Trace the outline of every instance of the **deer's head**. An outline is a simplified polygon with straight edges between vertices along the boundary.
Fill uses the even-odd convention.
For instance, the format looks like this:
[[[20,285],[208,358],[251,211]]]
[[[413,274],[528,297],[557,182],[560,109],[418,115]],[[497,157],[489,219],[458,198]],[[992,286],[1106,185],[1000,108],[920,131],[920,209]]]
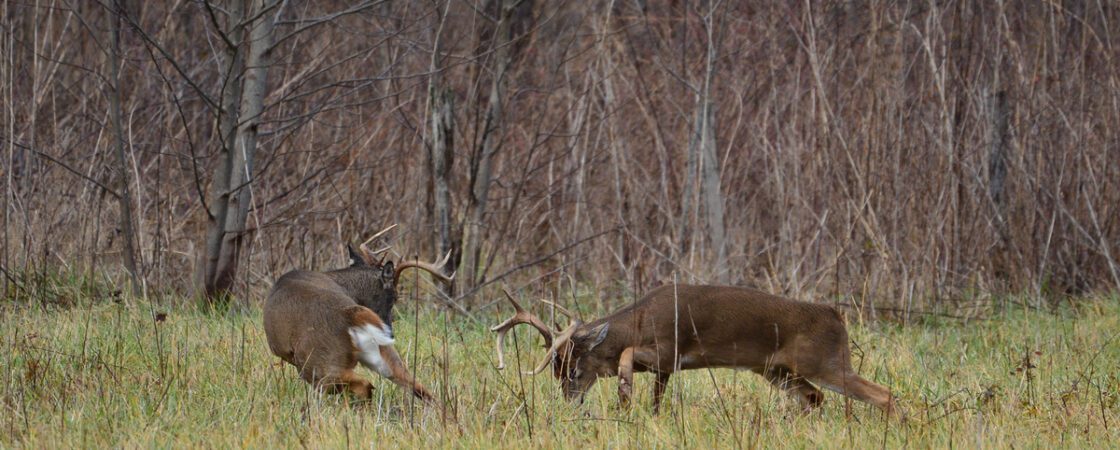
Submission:
[[[391,226],[369,238],[366,242],[356,246],[351,244],[346,247],[350,263],[348,267],[326,273],[359,304],[373,310],[387,325],[392,323],[392,309],[397,299],[397,288],[402,272],[409,268],[417,268],[428,272],[438,279],[449,284],[455,276],[443,274],[443,267],[448,261],[450,253],[435,263],[416,261],[407,261],[397,265],[383,256],[378,259],[377,254],[385,254],[389,247],[376,251],[370,251],[365,245],[394,227]]]
[[[561,331],[554,331],[547,326],[536,316],[523,309],[508,291],[502,290],[515,309],[515,316],[490,329],[498,334],[496,341],[499,369],[505,368],[503,348],[505,334],[511,329],[520,324],[529,324],[539,331],[544,338],[548,350],[543,360],[531,371],[524,372],[533,375],[543,372],[551,363],[553,376],[559,380],[565,397],[569,400],[582,400],[583,396],[600,376],[611,375],[617,371],[617,358],[610,354],[610,350],[600,346],[608,335],[610,323],[606,322],[599,324],[584,324],[565,309],[555,304],[551,305],[572,320],[568,327]]]
[[[396,270],[392,261],[379,261],[363,246],[348,245],[347,249],[351,264],[345,268],[333,271],[328,273],[357,303],[371,309],[387,322],[391,322],[391,310],[397,299],[396,284]]]

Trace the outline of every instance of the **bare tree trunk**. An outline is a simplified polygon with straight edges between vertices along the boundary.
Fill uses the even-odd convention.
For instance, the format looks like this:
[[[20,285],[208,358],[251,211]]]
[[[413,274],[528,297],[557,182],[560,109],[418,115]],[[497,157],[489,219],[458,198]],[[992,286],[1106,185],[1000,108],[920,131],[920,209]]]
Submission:
[[[701,178],[700,193],[703,200],[710,240],[716,257],[717,280],[725,285],[728,281],[728,273],[726,261],[726,245],[723,200],[720,188],[721,184],[719,162],[715,137],[715,116],[711,96],[712,85],[714,78],[719,39],[716,34],[715,27],[717,16],[715,9],[719,5],[713,1],[710,6],[705,22],[707,34],[707,52],[703,87],[699,107],[700,124],[699,137],[699,150],[701,154]]]
[[[482,233],[486,216],[488,195],[491,182],[491,164],[493,156],[500,149],[503,126],[503,100],[505,87],[505,75],[510,63],[511,19],[514,10],[520,0],[501,0],[499,20],[494,35],[491,88],[488,103],[488,108],[484,122],[482,143],[471,178],[472,182],[467,210],[466,224],[464,228],[462,241],[464,248],[463,260],[460,270],[463,292],[483,281],[484,275],[480,273]]]
[[[136,253],[136,238],[133,220],[132,199],[129,178],[128,159],[126,155],[121,114],[120,73],[121,57],[120,34],[120,16],[125,13],[123,6],[119,0],[114,0],[111,5],[110,21],[110,82],[112,86],[110,97],[110,118],[115,136],[115,149],[117,164],[115,169],[119,186],[118,200],[120,211],[120,228],[124,239],[123,262],[130,276],[132,293],[137,294],[141,291]]]
[[[989,117],[991,123],[990,148],[988,174],[989,178],[989,191],[995,212],[996,225],[1000,241],[994,254],[993,271],[996,278],[1001,281],[1006,282],[1008,277],[1008,253],[1010,245],[1010,235],[1007,221],[1004,188],[1007,171],[1006,165],[1007,151],[1010,139],[1008,121],[1009,111],[1005,92],[1001,90],[990,94]]]
[[[719,165],[715,135],[715,117],[711,95],[711,88],[715,73],[715,66],[718,49],[718,37],[715,31],[716,13],[715,9],[718,5],[712,2],[703,22],[707,36],[706,56],[702,84],[696,88],[696,108],[694,118],[694,129],[687,151],[687,169],[681,204],[680,250],[684,252],[704,241],[693,234],[702,223],[709,236],[708,242],[715,256],[715,279],[721,283],[728,283],[728,274],[726,260],[726,237]],[[700,216],[701,207],[704,213],[702,222]]]
[[[697,188],[698,170],[699,163],[698,159],[699,128],[692,135],[686,151],[686,168],[682,188],[680,221],[678,234],[679,250],[683,255],[689,253],[689,247],[692,246],[696,212],[696,204],[695,200]],[[702,121],[698,110],[694,123],[698,126]]]
[[[433,213],[436,230],[436,247],[440,256],[450,252],[452,256],[451,263],[445,267],[456,267],[460,257],[459,241],[452,234],[452,209],[449,180],[451,168],[453,164],[454,132],[453,98],[449,88],[433,86],[433,93],[431,111],[432,144],[430,148],[430,171],[432,179]],[[447,285],[445,291],[450,296],[453,291],[453,286]]]
[[[716,257],[715,269],[717,281],[726,284],[728,280],[723,200],[720,188],[721,184],[719,164],[716,148],[714,130],[714,116],[710,99],[705,99],[701,112],[704,118],[701,122],[700,141],[699,150],[701,154],[701,179],[700,188],[711,244]]]
[[[9,299],[12,294],[11,290],[15,285],[11,284],[11,237],[12,212],[15,201],[15,188],[13,181],[15,174],[16,155],[14,139],[9,138],[6,143],[7,151],[6,165],[4,170],[5,186],[4,208],[3,269],[4,297]],[[16,106],[15,91],[15,49],[13,36],[9,33],[3,41],[2,53],[4,61],[0,62],[0,67],[3,67],[4,94],[0,104],[4,105],[6,123],[5,130],[7,136],[15,137]],[[10,4],[5,2],[0,9],[0,13],[4,17],[8,17]]]
[[[218,263],[223,244],[225,222],[228,215],[228,199],[230,191],[230,172],[242,87],[241,79],[244,68],[244,57],[242,53],[244,6],[243,1],[233,1],[226,11],[229,28],[224,37],[226,44],[226,58],[223,64],[223,80],[218,118],[219,134],[222,145],[211,183],[209,216],[205,256],[201,269],[202,273],[202,289],[206,300],[210,301],[221,295],[229,287],[218,285]],[[211,7],[207,1],[206,8]]]
[[[272,44],[276,1],[254,0],[248,16],[240,7],[240,2],[233,2],[229,12],[231,27],[228,39],[232,43],[227,68],[227,89],[222,98],[223,114],[220,124],[225,141],[218,169],[215,173],[212,190],[214,200],[208,236],[205,289],[208,300],[213,300],[228,294],[236,277],[238,260],[246,229],[247,216],[251,205],[252,172],[254,165],[259,120],[263,110],[263,102],[267,89],[267,71]],[[248,42],[242,42],[244,31],[240,24],[245,17],[253,17]],[[239,77],[242,66],[244,75]]]
[[[428,150],[431,195],[433,202],[431,217],[436,229],[435,246],[440,257],[449,252],[454,256],[446,267],[456,268],[460,259],[458,241],[452,235],[452,208],[449,183],[450,173],[454,158],[454,114],[453,97],[450,89],[444,86],[441,74],[442,66],[440,41],[446,13],[440,16],[440,22],[436,37],[431,66],[431,77],[429,85],[431,140]],[[453,295],[453,284],[446,284],[443,291],[449,296]]]

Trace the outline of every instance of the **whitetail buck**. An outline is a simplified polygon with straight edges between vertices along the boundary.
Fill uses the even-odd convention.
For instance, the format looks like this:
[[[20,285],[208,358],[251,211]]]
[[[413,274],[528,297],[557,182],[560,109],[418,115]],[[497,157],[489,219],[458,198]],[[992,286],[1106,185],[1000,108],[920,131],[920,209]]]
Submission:
[[[330,392],[348,389],[360,398],[369,399],[372,394],[372,383],[353,372],[358,362],[427,401],[434,401],[433,397],[410,373],[394,347],[391,328],[392,308],[397,298],[396,287],[402,271],[411,267],[425,270],[445,282],[450,282],[452,278],[442,274],[442,265],[448,261],[446,257],[434,264],[415,261],[403,263],[395,268],[392,262],[377,261],[363,246],[358,249],[348,247],[352,263],[348,268],[326,272],[293,270],[280,277],[272,288],[264,307],[263,319],[268,345],[273,353],[299,370],[300,377],[310,384]]]
[[[847,331],[840,315],[832,306],[791,300],[752,289],[720,286],[666,285],[653,290],[636,302],[606,317],[584,324],[562,308],[556,308],[574,321],[564,331],[554,332],[538,318],[521,307],[509,293],[504,293],[517,311],[514,316],[490,330],[497,332],[498,369],[505,367],[502,344],[504,335],[517,324],[530,324],[542,334],[549,349],[544,359],[530,374],[540,373],[551,363],[554,376],[559,379],[565,396],[570,400],[582,400],[585,393],[599,377],[619,376],[619,400],[624,407],[630,403],[634,371],[656,373],[653,391],[653,411],[657,413],[670,375],[677,370],[716,367],[747,369],[760,374],[796,399],[806,412],[820,405],[825,397],[811,382],[849,397],[875,405],[890,415],[900,412],[889,389],[858,376],[851,366]]]

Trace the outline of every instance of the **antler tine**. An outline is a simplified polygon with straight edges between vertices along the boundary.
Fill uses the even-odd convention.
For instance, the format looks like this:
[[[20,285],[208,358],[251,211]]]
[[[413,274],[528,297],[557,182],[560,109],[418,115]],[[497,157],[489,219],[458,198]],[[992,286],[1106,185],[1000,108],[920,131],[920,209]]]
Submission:
[[[388,252],[391,248],[391,246],[386,246],[372,253],[375,255],[381,253],[381,257],[378,262],[378,266],[383,266],[388,256]]]
[[[502,291],[505,296],[515,309],[516,313],[520,313],[525,312],[523,308],[515,299],[506,287],[502,287]]]
[[[361,243],[358,248],[362,255],[365,260],[369,263],[373,260],[374,253],[369,250],[366,243]]]
[[[448,262],[451,252],[449,251],[446,255],[435,263],[430,263],[419,261],[420,260],[403,262],[395,269],[394,280],[395,285],[399,278],[404,269],[413,267],[424,270],[446,283],[451,283],[456,275],[453,273],[449,276],[442,273],[444,265]]]
[[[388,232],[397,226],[397,224],[393,224],[375,234],[362,243],[363,246],[369,243]]]
[[[504,337],[506,330],[501,330],[503,331],[499,331],[496,337],[496,347],[498,363],[497,368],[498,370],[502,370],[505,368],[505,364],[503,350]]]
[[[527,323],[524,316],[528,314],[526,312],[521,306],[505,288],[501,289],[515,310],[515,315],[498,325],[491,327],[490,330],[499,333],[499,336],[504,336],[505,331],[520,323]],[[549,340],[551,341],[551,336],[549,336]]]
[[[438,266],[442,266],[446,264],[449,260],[451,254],[451,250],[449,250],[444,254],[445,255],[434,263],[434,264]]]
[[[506,297],[515,309],[515,314],[504,322],[491,328],[491,331],[497,332],[496,341],[496,347],[498,359],[498,369],[504,369],[505,365],[504,356],[504,338],[507,333],[517,325],[522,324],[528,324],[534,327],[541,333],[545,340],[547,345],[553,344],[553,332],[542,322],[534,315],[527,311],[517,302],[509,291],[503,287],[502,290]]]
[[[554,341],[545,355],[543,359],[533,371],[529,371],[523,372],[527,375],[536,375],[543,371],[548,366],[551,361],[552,357],[559,348],[572,338],[575,333],[582,324],[582,322],[578,320],[574,320],[569,327],[562,332],[560,334]]]
[[[570,319],[575,320],[576,316],[565,308],[551,301],[542,299],[541,302],[550,305]]]
[[[368,247],[364,243],[359,247],[366,252],[371,260],[377,255],[380,254],[383,256],[378,260],[377,265],[384,265],[388,250],[391,249],[391,246],[386,246],[379,249],[375,251],[370,251]]]

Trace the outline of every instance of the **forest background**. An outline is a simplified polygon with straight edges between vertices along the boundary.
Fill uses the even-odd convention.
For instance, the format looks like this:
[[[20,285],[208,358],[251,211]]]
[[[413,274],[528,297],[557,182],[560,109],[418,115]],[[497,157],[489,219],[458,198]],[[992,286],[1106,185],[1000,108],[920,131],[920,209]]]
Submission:
[[[4,1],[0,70],[3,165],[3,289],[7,298],[34,292],[41,274],[59,271],[128,282],[158,301],[170,294],[257,303],[276,276],[292,268],[333,268],[345,263],[343,248],[393,223],[391,257],[433,259],[450,251],[457,284],[440,290],[442,299],[463,312],[490,302],[476,295],[506,281],[544,293],[579,283],[607,300],[641,292],[666,281],[748,284],[799,298],[817,298],[901,317],[935,306],[959,311],[987,308],[992,293],[1028,293],[1034,306],[1120,286],[1120,131],[1120,62],[1116,46],[1120,10],[1113,2],[924,2],[532,1],[169,1]]]

